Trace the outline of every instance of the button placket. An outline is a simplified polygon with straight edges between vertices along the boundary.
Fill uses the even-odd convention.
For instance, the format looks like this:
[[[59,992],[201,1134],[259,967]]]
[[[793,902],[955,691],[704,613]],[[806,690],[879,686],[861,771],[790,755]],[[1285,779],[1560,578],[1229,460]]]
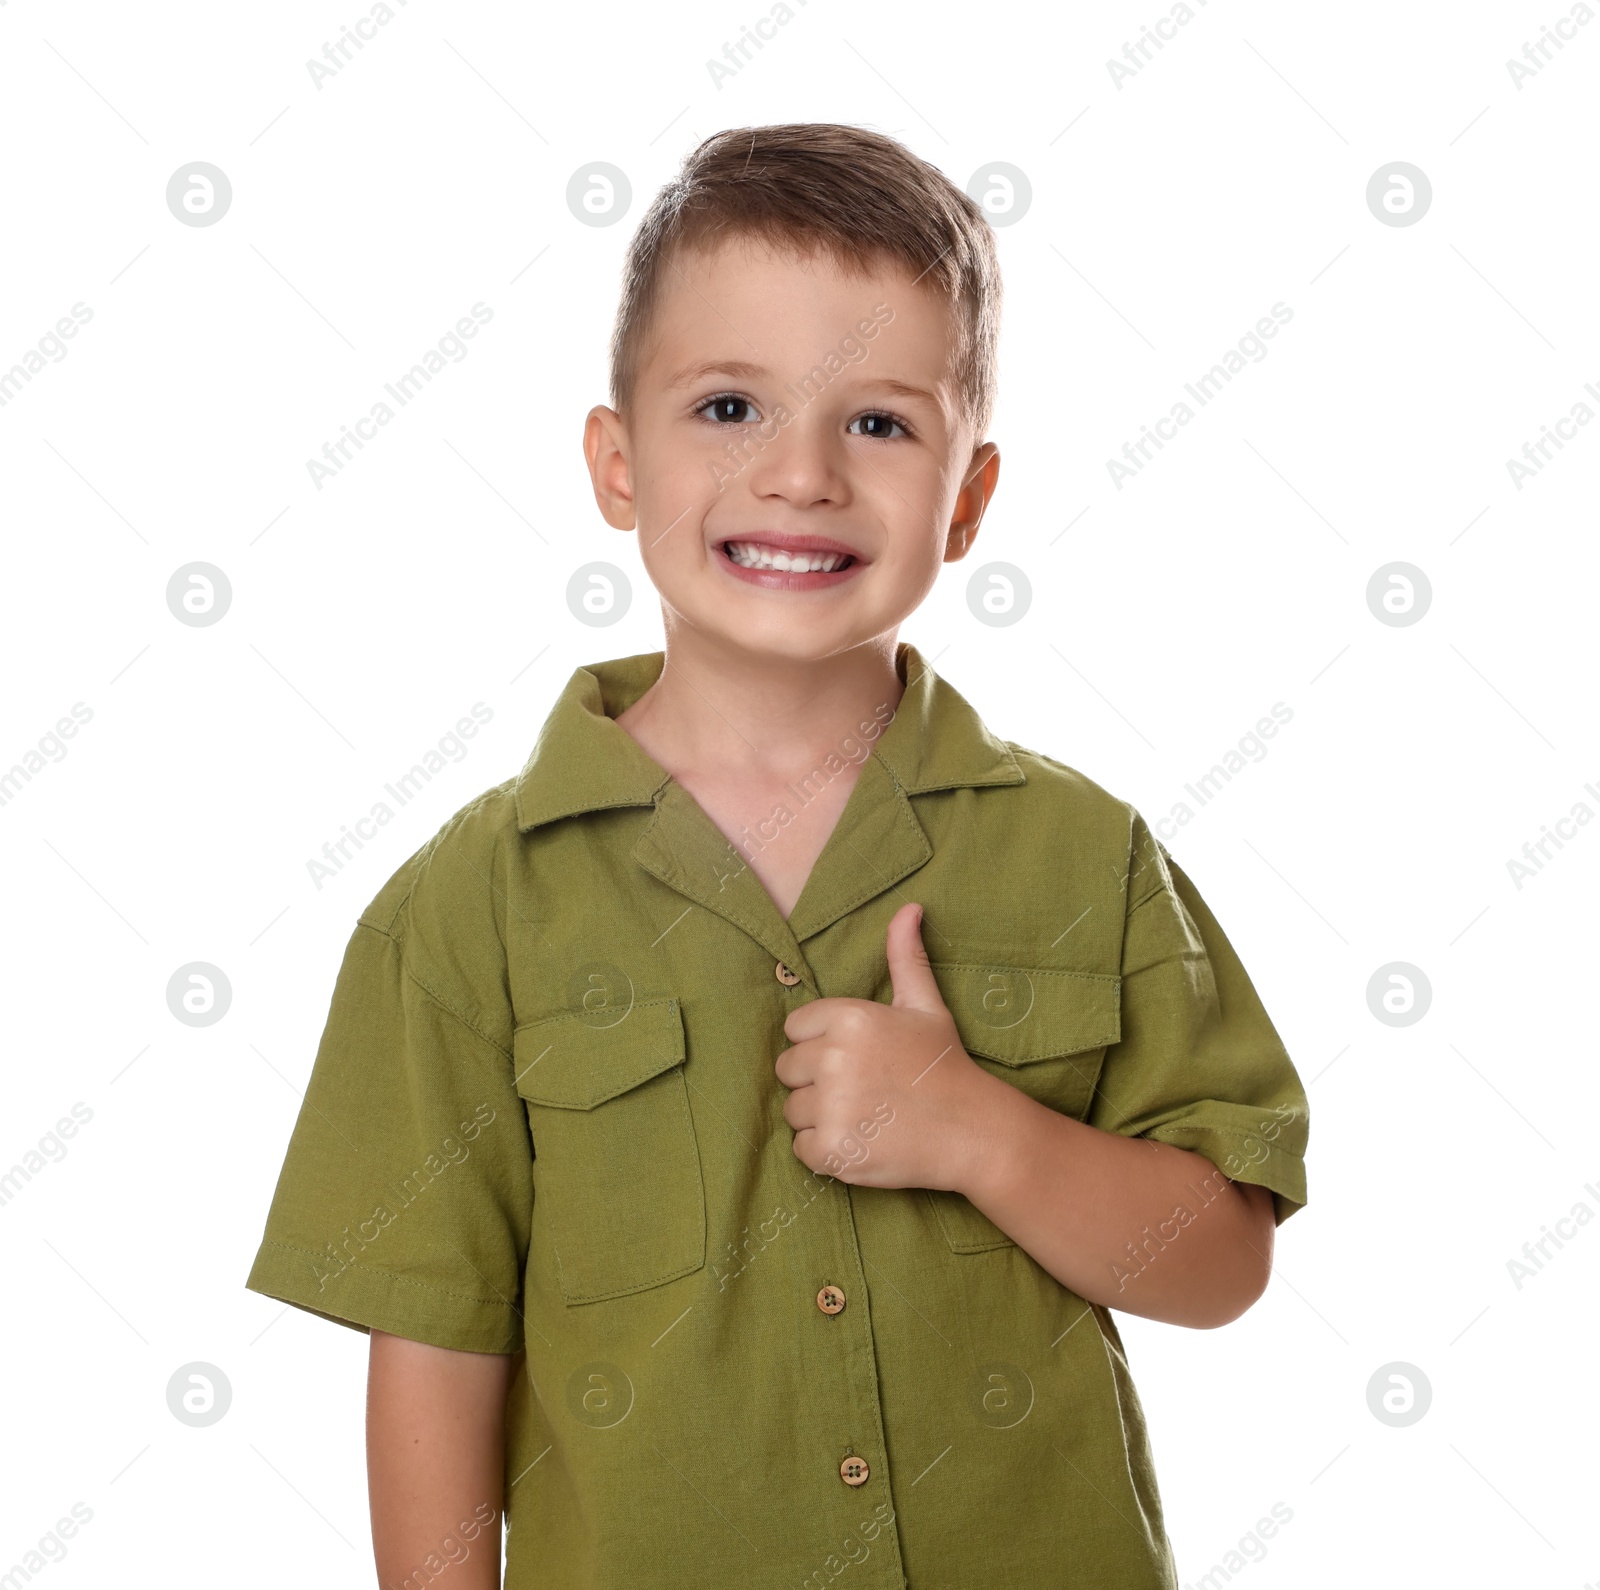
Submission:
[[[814,1299],[819,1312],[838,1323],[826,1327],[843,1355],[836,1367],[843,1372],[849,1415],[844,1429],[871,1441],[875,1432],[881,1444],[883,1417],[871,1331],[870,1305],[851,1201],[852,1187],[829,1177],[821,1179],[833,1182],[833,1197],[829,1198],[831,1221],[818,1209],[817,1218],[827,1223],[807,1227],[812,1240],[821,1239],[828,1223],[832,1225],[828,1247],[836,1251],[815,1253],[823,1274],[842,1272],[855,1297],[853,1305],[845,1287],[831,1281],[820,1284]],[[773,974],[780,987],[797,990],[797,997],[826,997],[827,975],[816,969],[824,985],[820,987],[809,961],[806,970],[797,973],[784,960],[776,960]],[[864,1487],[872,1477],[872,1465],[867,1457],[849,1451],[837,1468],[841,1483],[853,1492]],[[886,1569],[897,1571],[900,1563],[898,1540],[891,1528]],[[780,1008],[793,1008],[790,1001],[780,999]],[[879,1486],[889,1483],[879,1476]],[[845,1314],[855,1320],[853,1328]]]

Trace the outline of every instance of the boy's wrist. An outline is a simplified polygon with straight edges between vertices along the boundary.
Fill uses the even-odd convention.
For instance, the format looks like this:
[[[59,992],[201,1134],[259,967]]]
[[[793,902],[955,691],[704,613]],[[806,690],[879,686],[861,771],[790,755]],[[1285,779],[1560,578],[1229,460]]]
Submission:
[[[1034,1102],[1013,1086],[972,1061],[972,1088],[954,1161],[954,1176],[949,1186],[975,1204],[990,1202],[1000,1193],[1021,1156],[1019,1152],[1026,1129],[1024,1110]]]

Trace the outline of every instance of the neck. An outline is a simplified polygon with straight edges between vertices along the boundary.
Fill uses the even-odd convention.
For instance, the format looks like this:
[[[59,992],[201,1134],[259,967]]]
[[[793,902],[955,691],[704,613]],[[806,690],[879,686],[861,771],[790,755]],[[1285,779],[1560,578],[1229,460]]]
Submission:
[[[669,627],[662,674],[655,684],[616,720],[667,770],[715,770],[738,777],[785,781],[822,764],[828,755],[860,760],[863,723],[882,722],[898,705],[905,688],[896,671],[897,631],[892,631],[852,649],[825,658],[797,661],[739,649],[680,626]]]

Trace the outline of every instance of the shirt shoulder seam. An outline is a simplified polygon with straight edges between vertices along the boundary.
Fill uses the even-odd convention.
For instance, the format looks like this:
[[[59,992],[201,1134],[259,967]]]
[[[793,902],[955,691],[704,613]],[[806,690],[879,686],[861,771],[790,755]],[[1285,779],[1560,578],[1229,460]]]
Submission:
[[[392,930],[405,913],[412,898],[421,869],[441,842],[466,820],[496,797],[504,795],[510,797],[513,833],[519,832],[515,812],[515,789],[519,775],[485,789],[450,816],[428,840],[402,864],[400,871],[411,870],[403,892],[396,901],[386,923],[370,919],[368,914],[387,889],[387,884],[357,920],[362,924],[396,937]]]
[[[510,1060],[513,1054],[484,1032],[468,1017],[455,1009],[408,965],[402,951],[401,962],[404,974],[444,1012],[504,1058]]]
[[[409,963],[405,954],[404,941],[388,930],[366,921],[360,921],[357,925],[378,933],[390,941],[399,957],[402,973],[441,1010],[504,1058],[512,1059],[512,1052],[484,1032],[467,1016],[456,1009],[422,978]]]

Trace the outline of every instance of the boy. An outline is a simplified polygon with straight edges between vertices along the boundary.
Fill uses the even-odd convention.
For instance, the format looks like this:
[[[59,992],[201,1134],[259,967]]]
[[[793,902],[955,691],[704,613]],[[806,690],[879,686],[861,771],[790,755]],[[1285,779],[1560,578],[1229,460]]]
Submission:
[[[948,1590],[983,1584],[1149,1590],[1175,1583],[1142,1415],[1110,1307],[1200,1328],[1235,1319],[1265,1288],[1275,1226],[1305,1203],[1306,1102],[1296,1074],[1234,951],[1193,887],[1133,808],[1063,764],[996,737],[898,632],[940,571],[969,551],[999,474],[990,441],[1000,283],[992,234],[974,203],[895,141],[838,125],[729,131],[702,144],[645,215],[631,247],[612,353],[612,405],[590,411],[584,446],[603,517],[633,531],[665,614],[666,650],[576,669],[521,773],[470,803],[397,871],[358,920],[249,1286],[370,1333],[369,1476],[380,1582],[468,1590],[499,1583],[495,1512],[505,1507],[508,1587],[736,1587]]]

